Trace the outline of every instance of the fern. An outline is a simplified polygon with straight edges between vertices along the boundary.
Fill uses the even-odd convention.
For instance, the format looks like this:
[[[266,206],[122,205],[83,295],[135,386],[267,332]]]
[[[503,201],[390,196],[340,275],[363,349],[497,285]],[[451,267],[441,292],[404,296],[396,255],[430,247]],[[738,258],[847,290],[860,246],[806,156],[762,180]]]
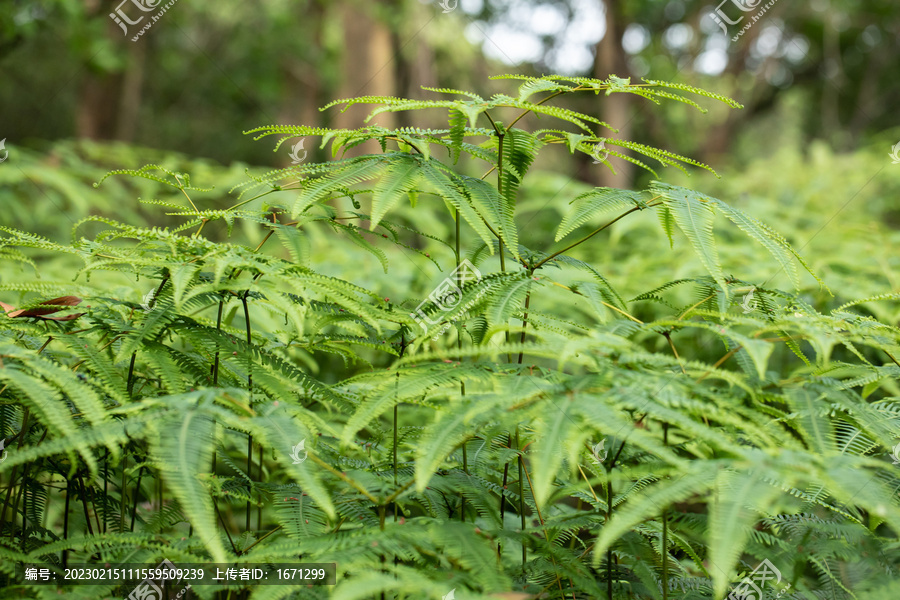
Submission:
[[[11,579],[13,561],[118,563],[162,557],[185,562],[334,562],[339,570],[335,588],[237,585],[251,598],[406,597],[522,592],[535,597],[723,597],[765,557],[808,597],[862,597],[871,589],[890,590],[899,559],[900,478],[890,458],[900,418],[897,384],[900,328],[862,311],[897,295],[872,293],[832,310],[804,286],[796,265],[809,266],[776,230],[709,195],[654,180],[645,190],[579,189],[551,239],[522,216],[540,163],[550,151],[591,152],[601,140],[611,145],[609,167],[619,159],[686,169],[709,167],[670,150],[595,135],[599,119],[564,104],[575,94],[631,93],[654,103],[679,102],[702,110],[698,96],[738,107],[734,100],[681,84],[618,78],[510,75],[496,78],[515,87],[489,97],[451,88],[426,88],[438,101],[372,96],[334,101],[329,107],[370,104],[370,118],[384,111],[428,110],[435,120],[417,127],[340,129],[276,124],[249,130],[257,139],[317,136],[335,159],[248,174],[232,206],[214,204],[181,173],[154,165],[109,173],[161,184],[160,198],[145,202],[168,226],[95,215],[76,222],[71,245],[8,227],[1,228],[0,431],[8,456],[0,462],[5,491],[0,519],[0,576],[12,595],[39,598],[47,588]],[[627,256],[616,243],[590,246],[591,238],[608,229],[614,242],[635,213],[653,207],[672,250],[676,229],[684,234],[703,269],[644,284],[673,260],[667,252]],[[714,221],[719,212],[737,226],[737,233],[765,248],[796,289],[790,292],[746,280],[716,243]],[[338,158],[368,142],[381,153]],[[649,233],[637,222],[626,235],[642,243]],[[115,593],[99,585],[84,587],[92,598]],[[363,255],[387,274],[365,272]],[[527,115],[539,118],[544,129],[529,130]],[[555,211],[528,216],[550,223]],[[740,300],[753,289],[752,307]]]

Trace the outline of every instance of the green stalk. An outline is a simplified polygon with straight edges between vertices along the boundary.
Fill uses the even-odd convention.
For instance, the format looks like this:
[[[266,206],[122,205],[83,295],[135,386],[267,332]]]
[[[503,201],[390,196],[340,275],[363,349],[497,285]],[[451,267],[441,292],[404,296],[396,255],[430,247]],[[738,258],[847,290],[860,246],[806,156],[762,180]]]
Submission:
[[[504,525],[505,519],[505,496],[501,490],[500,501],[500,523],[501,529]],[[504,465],[504,471],[502,485],[502,490],[505,490],[508,483],[509,462]],[[511,448],[512,444],[512,435],[508,433],[507,444],[507,448]],[[498,542],[498,562],[501,555],[502,546],[500,542]]]
[[[246,513],[245,530],[250,530],[251,511],[252,471],[253,437],[252,434],[248,434],[247,467],[247,476],[251,481],[248,485],[248,500],[246,506]],[[248,290],[241,298],[245,318],[247,343],[249,348],[252,344],[251,329],[251,325],[247,300]],[[248,358],[248,393],[252,401],[252,360],[249,355]]]
[[[519,494],[520,496],[520,504],[519,509],[521,526],[523,534],[526,528],[524,489],[523,460],[523,454],[520,447],[519,434],[519,429],[517,425],[515,436],[515,442],[518,453]],[[527,550],[523,539],[522,548],[522,567],[524,572],[527,559]]]
[[[119,517],[120,527],[119,532],[122,533],[125,531],[124,526],[127,500],[126,493],[126,477],[127,455],[123,450],[122,472],[120,490],[120,513]]]
[[[501,202],[504,201],[502,184],[503,166],[503,149],[505,133],[495,121],[491,117],[489,113],[485,112],[485,114],[490,121],[498,137],[498,174],[497,181],[498,195],[500,196]],[[504,253],[504,244],[502,239],[498,237],[499,255],[501,272],[506,272],[505,258]],[[510,338],[509,331],[505,331],[505,335],[506,343],[509,344]],[[508,362],[512,362],[511,354],[508,351],[507,356]]]
[[[89,535],[93,536],[94,534],[89,515],[89,511],[86,498],[86,488],[82,479],[79,475],[76,480],[79,485],[80,489],[80,495],[84,513]]]
[[[461,253],[460,218],[458,208],[455,212],[455,249],[457,272],[457,288],[461,289],[462,285],[462,274],[459,272]],[[463,463],[464,474],[469,475],[467,453],[467,445],[464,440],[462,447]],[[461,493],[460,496],[461,501],[460,506],[460,520],[465,523],[466,503],[465,495]],[[463,343],[461,332],[457,337],[457,348],[461,351]],[[461,379],[460,384],[461,396],[465,397],[465,383]]]
[[[214,363],[212,372],[213,380],[213,386],[217,386],[218,384],[219,365],[220,355],[219,349],[217,348],[214,359]],[[217,331],[221,331],[221,326],[223,314],[224,300],[220,300],[218,308],[217,323],[216,327]]]
[[[109,450],[107,450],[104,460],[104,477],[103,500],[103,533],[107,533],[108,511],[108,466]]]
[[[66,483],[66,491],[64,513],[63,539],[68,541],[68,528],[70,507],[71,487],[71,483],[68,477],[65,477]],[[62,568],[67,568],[68,549],[64,549],[62,553]]]
[[[12,470],[9,484],[3,506],[2,511],[0,511],[0,535],[6,520],[6,513],[14,486],[18,469],[18,464]],[[26,407],[23,414],[23,424],[21,428],[17,445],[17,449],[21,449],[23,445],[25,436],[28,428],[28,423],[30,416],[30,410]],[[16,506],[14,506],[11,515],[11,540],[14,536],[16,513],[16,508],[18,501],[16,498]],[[49,343],[49,338],[41,350]],[[24,479],[24,467],[23,469],[23,481]]]
[[[667,515],[667,507],[662,510],[662,571],[663,593],[663,600],[668,600],[668,538]],[[663,440],[664,446],[668,446],[668,433],[669,423],[663,423]]]
[[[259,446],[258,471],[258,480],[262,482],[263,461],[263,457],[264,451],[261,443]],[[257,529],[261,531],[262,529],[262,503],[261,501],[257,508]]]

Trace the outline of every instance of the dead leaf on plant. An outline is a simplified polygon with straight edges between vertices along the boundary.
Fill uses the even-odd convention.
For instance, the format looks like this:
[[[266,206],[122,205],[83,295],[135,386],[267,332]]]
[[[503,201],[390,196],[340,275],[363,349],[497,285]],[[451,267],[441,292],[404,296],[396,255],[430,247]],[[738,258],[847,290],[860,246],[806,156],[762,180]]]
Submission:
[[[23,309],[17,310],[12,306],[0,301],[0,305],[6,313],[8,318],[31,317],[48,320],[63,321],[67,321],[75,319],[86,313],[79,313],[67,315],[60,317],[50,317],[46,316],[60,311],[67,307],[76,306],[82,302],[81,298],[74,296],[65,296],[41,302],[40,305],[47,305],[49,308],[41,308],[37,307],[29,309]]]

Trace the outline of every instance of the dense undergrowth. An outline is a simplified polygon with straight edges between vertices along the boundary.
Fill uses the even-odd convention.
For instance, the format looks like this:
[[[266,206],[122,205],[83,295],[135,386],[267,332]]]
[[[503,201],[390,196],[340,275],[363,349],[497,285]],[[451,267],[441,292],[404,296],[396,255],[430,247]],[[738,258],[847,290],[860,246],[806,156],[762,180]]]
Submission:
[[[897,469],[888,454],[898,431],[898,340],[890,258],[860,268],[887,273],[885,286],[868,277],[854,295],[849,272],[834,286],[835,263],[811,254],[810,268],[782,235],[730,202],[654,177],[638,190],[578,187],[557,199],[535,192],[533,165],[543,152],[585,152],[607,167],[610,157],[661,166],[710,168],[677,154],[618,139],[597,120],[550,101],[579,94],[635,93],[651,101],[730,100],[683,85],[547,77],[523,80],[515,95],[490,98],[444,89],[434,102],[372,97],[340,101],[388,110],[431,110],[438,128],[333,130],[295,126],[266,126],[253,133],[289,138],[319,136],[334,158],[251,175],[230,199],[192,187],[212,183],[171,163],[118,173],[94,191],[76,178],[58,184],[57,202],[87,205],[96,196],[107,208],[75,222],[71,242],[41,230],[34,213],[21,211],[19,228],[2,227],[0,289],[8,317],[0,319],[0,424],[9,456],[1,463],[0,571],[10,576],[19,562],[336,562],[336,587],[275,586],[219,593],[222,598],[474,598],[519,592],[522,598],[721,598],[740,589],[742,579],[765,559],[780,575],[764,584],[767,598],[895,598],[900,516]],[[69,598],[119,598],[130,591],[112,586],[75,586]],[[8,597],[56,597],[56,590],[9,580]],[[145,199],[141,209],[119,207],[115,198],[129,191]],[[203,172],[220,185],[235,183],[233,168]],[[382,152],[343,155],[367,142]],[[197,586],[190,593],[212,599],[216,589]],[[35,159],[33,176],[50,177]]]

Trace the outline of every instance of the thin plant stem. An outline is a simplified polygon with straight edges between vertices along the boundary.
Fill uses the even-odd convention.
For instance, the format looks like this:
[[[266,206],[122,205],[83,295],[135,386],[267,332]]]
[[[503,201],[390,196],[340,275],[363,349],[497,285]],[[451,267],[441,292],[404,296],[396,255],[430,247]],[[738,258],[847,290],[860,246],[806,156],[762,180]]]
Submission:
[[[668,535],[667,512],[667,507],[662,510],[662,537],[661,541],[662,545],[662,576],[663,600],[668,600]],[[663,440],[664,446],[668,446],[668,435],[669,423],[663,423]]]
[[[220,357],[220,352],[217,346],[217,348],[214,359],[213,372],[212,371],[213,386],[218,386],[219,363]],[[220,300],[218,305],[217,326],[216,324],[217,331],[221,331],[221,326],[223,314],[224,300]]]
[[[12,470],[9,484],[3,506],[2,511],[0,511],[0,534],[2,534],[3,529],[6,519],[6,513],[14,486],[18,469],[18,464]],[[30,416],[29,408],[25,408],[23,415],[23,424],[18,437],[17,448],[21,449],[24,443],[24,439],[28,429]],[[13,508],[11,515],[11,539],[13,538],[15,529],[16,512],[16,508],[18,504],[18,499],[16,499],[16,504]],[[25,469],[23,466],[23,482]],[[44,347],[49,343],[49,339]]]
[[[544,521],[539,507],[535,500],[535,509],[544,534],[545,539],[549,543],[551,540],[546,530]],[[522,466],[527,482],[534,498],[534,487],[527,469],[523,466]],[[556,581],[559,586],[560,592],[564,593],[561,583],[561,579],[557,570],[556,575]],[[552,554],[550,556],[552,563],[556,569],[557,565],[555,559]],[[571,588],[574,589],[574,586],[570,579],[569,583]]]
[[[599,227],[583,238],[556,252],[544,259],[540,261],[535,265],[535,269],[539,268],[549,261],[586,241],[626,216],[632,213],[644,209],[641,207],[635,207],[625,212],[606,224]]]
[[[123,452],[122,470],[120,490],[120,516],[119,521],[120,527],[118,532],[123,533],[125,530],[124,526],[125,520],[125,514],[127,506],[126,487],[126,477],[127,455]]]
[[[142,476],[145,468],[146,467],[142,465],[139,470],[137,479],[136,486],[132,495],[132,511],[130,525],[130,531],[133,532],[134,528],[136,515],[138,494],[140,491]]]
[[[108,466],[109,450],[107,450],[104,460],[104,476],[103,499],[103,533],[107,533],[108,509],[108,479],[109,475],[108,470]]]
[[[666,339],[668,341],[669,345],[672,350],[675,357],[678,362],[683,374],[687,374],[682,361],[673,342],[671,338],[670,332],[667,331],[662,334]]]
[[[134,371],[136,359],[136,350],[131,356],[128,374],[127,381],[127,392],[129,397],[133,398]]]
[[[509,464],[508,461],[504,466],[504,471],[503,476],[502,487],[500,495],[500,523],[501,529],[504,525],[505,517],[505,495],[502,491],[507,489],[508,482]],[[512,444],[512,435],[508,433],[507,440],[507,448],[511,448]],[[501,553],[501,544],[498,540],[498,560]]]
[[[530,305],[531,292],[530,289],[526,296],[522,322],[522,331],[520,337],[520,345],[524,344],[526,336],[526,331],[528,320],[528,313]],[[524,351],[524,347],[519,353],[517,362],[520,366],[523,361]],[[528,273],[530,278],[533,274],[533,269]]]
[[[93,536],[94,534],[92,527],[91,522],[89,515],[89,511],[86,498],[86,489],[83,481],[80,476],[75,478],[80,488],[80,495],[84,513],[88,531],[89,535]]]
[[[246,514],[245,529],[249,531],[252,508],[251,494],[252,496],[252,466],[253,444],[253,438],[252,434],[248,434],[247,465],[247,476],[250,481],[248,484],[248,498],[246,506]],[[245,318],[246,330],[246,335],[248,347],[252,346],[252,331],[247,300],[249,290],[241,296],[242,304]],[[248,352],[248,393],[252,399],[252,361]]]
[[[239,554],[239,553],[225,522],[218,507],[216,502],[214,502],[215,511],[224,530],[232,548],[235,554]]]
[[[282,527],[280,524],[273,529],[262,536],[242,551],[241,554],[245,554],[251,549],[271,535],[280,530]]]
[[[66,490],[64,510],[63,540],[68,540],[68,530],[70,506],[71,488],[71,483],[69,478],[65,476],[66,486]],[[62,552],[62,563],[63,569],[67,567],[68,549],[64,549]]]
[[[503,199],[503,163],[505,131],[502,131],[498,125],[493,119],[488,112],[485,112],[498,137],[498,163],[497,167],[498,171],[497,184],[498,193],[502,203]],[[501,272],[506,272],[506,268],[504,250],[504,244],[502,239],[498,239],[499,255]],[[510,337],[508,329],[505,333],[505,342],[509,345]],[[512,362],[511,354],[507,351],[507,358],[508,362]]]
[[[455,249],[457,272],[457,288],[462,288],[462,274],[459,270],[461,263],[461,226],[458,208],[455,212]],[[469,473],[468,466],[467,445],[465,440],[462,445],[463,470],[468,477]],[[465,494],[460,493],[460,520],[465,522],[466,504]],[[457,338],[457,347],[461,352],[463,344],[461,331]],[[460,391],[461,397],[465,397],[465,382],[460,379]]]
[[[521,528],[524,533],[526,527],[525,504],[525,493],[523,477],[523,453],[520,448],[519,429],[517,426],[515,434],[515,442],[518,453],[519,451],[518,460],[519,490],[520,499],[519,506]],[[524,572],[527,559],[527,549],[523,539],[522,548],[522,567]]]
[[[262,482],[263,458],[264,452],[262,444],[259,445],[258,468],[258,480]],[[261,501],[257,507],[257,529],[261,531],[262,529],[262,503]]]

